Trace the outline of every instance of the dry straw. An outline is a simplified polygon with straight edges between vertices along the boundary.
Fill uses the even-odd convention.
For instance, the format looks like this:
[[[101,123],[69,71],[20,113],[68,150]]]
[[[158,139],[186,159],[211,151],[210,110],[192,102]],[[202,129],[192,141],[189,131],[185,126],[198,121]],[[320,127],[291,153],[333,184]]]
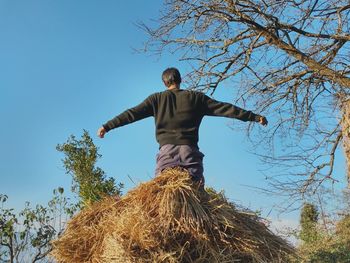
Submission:
[[[107,198],[86,208],[78,214],[70,221],[66,230],[60,238],[54,242],[52,255],[60,263],[105,262],[123,263],[156,262],[164,262],[171,263],[180,262],[193,263],[208,262],[212,263],[239,262],[249,263],[254,262],[287,262],[288,255],[293,254],[293,248],[282,239],[272,233],[268,229],[255,214],[236,209],[234,205],[226,200],[224,196],[213,191],[204,192],[199,190],[198,186],[193,184],[188,173],[184,169],[166,169],[161,175],[146,183],[141,184],[121,198]]]

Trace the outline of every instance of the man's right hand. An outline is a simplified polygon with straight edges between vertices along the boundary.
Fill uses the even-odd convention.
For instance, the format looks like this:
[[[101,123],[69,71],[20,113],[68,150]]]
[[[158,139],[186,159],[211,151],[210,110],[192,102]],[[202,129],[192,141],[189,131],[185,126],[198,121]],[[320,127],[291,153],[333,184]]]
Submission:
[[[261,116],[260,115],[259,123],[264,126],[267,126],[268,122],[266,118],[267,117]]]
[[[97,132],[98,137],[103,138],[104,138],[104,136],[106,133],[106,131],[104,127],[103,126],[99,128]]]

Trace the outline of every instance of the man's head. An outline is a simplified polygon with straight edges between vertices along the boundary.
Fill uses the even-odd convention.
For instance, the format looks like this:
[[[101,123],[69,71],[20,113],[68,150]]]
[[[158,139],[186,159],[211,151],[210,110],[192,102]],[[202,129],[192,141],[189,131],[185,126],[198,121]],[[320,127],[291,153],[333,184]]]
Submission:
[[[179,86],[181,82],[181,76],[179,70],[175,68],[168,68],[163,72],[162,77],[163,82],[167,88],[171,87],[172,86]]]

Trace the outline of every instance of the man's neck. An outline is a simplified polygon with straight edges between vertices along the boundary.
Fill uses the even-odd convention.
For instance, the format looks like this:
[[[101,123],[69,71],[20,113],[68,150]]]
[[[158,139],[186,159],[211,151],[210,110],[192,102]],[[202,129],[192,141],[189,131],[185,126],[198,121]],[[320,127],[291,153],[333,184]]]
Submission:
[[[166,89],[171,90],[179,90],[180,89],[180,85],[175,84],[170,86]]]

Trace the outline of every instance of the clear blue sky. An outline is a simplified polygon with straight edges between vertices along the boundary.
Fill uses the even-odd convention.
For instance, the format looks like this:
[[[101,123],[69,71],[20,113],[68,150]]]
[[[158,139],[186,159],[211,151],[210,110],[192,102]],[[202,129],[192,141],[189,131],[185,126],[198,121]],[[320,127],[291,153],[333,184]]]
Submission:
[[[128,176],[137,182],[149,180],[153,175],[158,146],[154,137],[153,119],[149,118],[111,132],[102,140],[95,135],[100,125],[121,112],[139,103],[150,94],[164,89],[160,76],[165,67],[176,66],[185,74],[188,70],[187,65],[179,62],[176,55],[166,54],[160,59],[149,54],[136,54],[132,48],[140,48],[147,36],[133,24],[141,20],[145,22],[158,16],[162,1],[158,0],[146,1],[127,0],[122,1],[62,0],[0,0],[0,115],[1,119],[0,140],[0,169],[1,173],[0,192],[9,196],[9,205],[18,208],[22,207],[26,199],[32,203],[44,203],[49,199],[54,188],[61,186],[68,190],[72,179],[65,174],[61,161],[63,155],[55,150],[57,143],[63,143],[72,134],[80,136],[85,128],[89,131],[103,156],[98,165],[110,176],[114,176],[116,180],[125,183],[126,190],[133,186]],[[263,209],[263,215],[267,215],[278,198],[261,195],[245,185],[261,187],[265,185],[264,177],[259,171],[259,161],[257,157],[249,153],[250,146],[244,134],[230,129],[227,124],[237,124],[237,120],[207,117],[203,122],[200,133],[200,148],[205,155],[205,173],[207,184],[217,189],[224,189],[230,199],[246,207],[253,209]],[[222,86],[215,95],[215,99],[232,102],[232,87]],[[341,161],[335,168],[342,172],[343,166]],[[296,218],[295,214],[289,216]]]

